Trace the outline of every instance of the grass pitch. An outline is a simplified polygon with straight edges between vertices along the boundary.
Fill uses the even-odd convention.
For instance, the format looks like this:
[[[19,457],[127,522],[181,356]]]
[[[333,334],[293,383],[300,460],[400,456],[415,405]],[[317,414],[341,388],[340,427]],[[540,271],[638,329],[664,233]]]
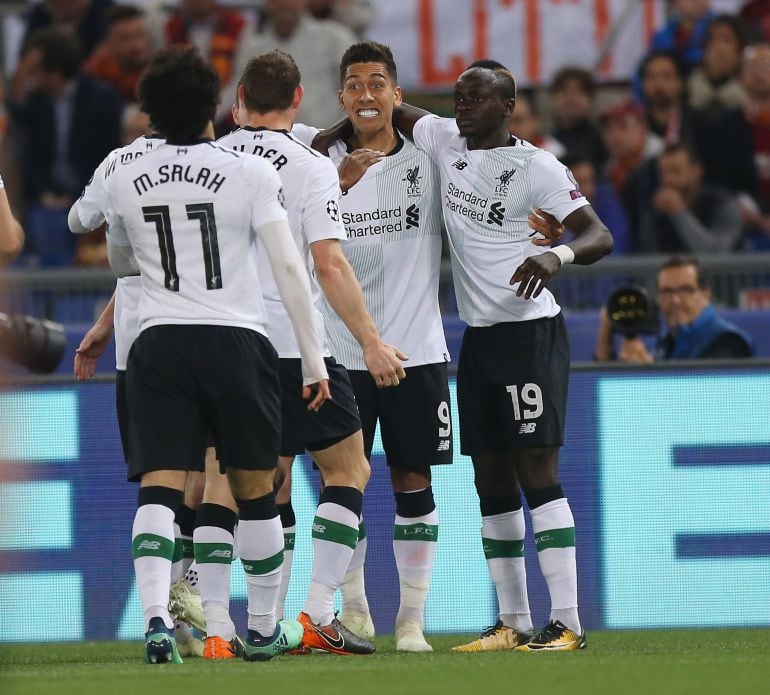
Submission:
[[[653,695],[770,692],[770,630],[737,630],[617,632],[589,632],[588,649],[582,652],[538,654],[504,652],[475,654],[451,654],[448,648],[463,641],[465,636],[428,637],[436,651],[428,655],[395,654],[391,637],[376,638],[378,653],[363,657],[339,657],[318,654],[298,657],[283,656],[266,663],[209,662],[189,657],[183,666],[151,666],[143,664],[141,643],[109,642],[0,645],[0,694],[9,695],[37,693],[183,695],[273,694],[352,695],[423,695],[521,693],[591,695],[644,693]]]

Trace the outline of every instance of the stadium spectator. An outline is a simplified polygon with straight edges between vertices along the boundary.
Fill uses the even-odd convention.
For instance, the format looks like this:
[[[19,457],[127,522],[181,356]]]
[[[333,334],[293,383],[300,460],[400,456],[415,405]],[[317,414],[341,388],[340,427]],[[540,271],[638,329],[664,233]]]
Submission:
[[[13,215],[5,192],[3,179],[0,176],[0,265],[1,265],[11,260],[21,252],[24,242],[24,235],[22,227]]]
[[[121,95],[126,103],[135,103],[138,97],[136,91],[140,75],[148,63],[152,53],[152,47],[143,11],[136,7],[126,5],[111,8],[106,17],[106,38],[84,65],[84,72],[99,78],[113,85]]]
[[[360,38],[363,38],[376,13],[374,0],[308,0],[308,10],[313,17],[320,20],[330,19],[338,22],[346,26]]]
[[[566,154],[566,147],[561,142],[551,135],[543,133],[539,116],[531,98],[520,91],[516,98],[516,106],[509,120],[509,132],[513,135],[551,153],[561,160]]]
[[[743,199],[742,209],[745,224],[749,232],[747,240],[753,248],[770,249],[770,43],[761,43],[747,47],[744,53],[742,75],[742,81],[747,92],[748,100],[744,112],[752,133],[753,153],[757,176],[756,199],[754,203]]]
[[[633,252],[633,241],[627,215],[622,203],[614,188],[610,182],[599,178],[591,161],[586,158],[573,158],[565,157],[561,162],[571,170],[580,190],[602,220],[612,232],[614,244],[612,254],[617,255]],[[575,237],[572,233],[560,241],[567,244]],[[517,110],[519,105],[517,97]],[[552,231],[550,235],[555,236]]]
[[[613,360],[631,363],[651,363],[655,360],[718,358],[744,358],[754,355],[753,341],[740,328],[718,316],[711,304],[711,291],[703,276],[697,258],[676,255],[668,258],[659,268],[657,279],[657,301],[668,330],[657,338],[653,352],[649,350],[644,341],[638,337],[621,337],[617,349],[606,307],[601,308],[595,353],[595,359],[602,361]]]
[[[754,164],[752,134],[742,108],[747,98],[746,91],[740,80],[741,56],[745,41],[745,30],[740,20],[730,15],[721,15],[713,20],[708,29],[703,64],[692,73],[688,82],[691,142],[704,166],[704,182],[724,187],[735,193],[753,194],[756,187],[756,172]]]
[[[685,76],[683,68],[675,53],[668,50],[660,50],[649,53],[643,61],[640,69],[642,97],[650,130],[657,135],[668,145],[689,138],[689,115],[685,107]]]
[[[355,35],[346,27],[332,20],[319,21],[310,15],[305,8],[305,0],[264,0],[263,9],[264,20],[258,33],[243,41],[238,53],[236,74],[241,74],[251,57],[277,49],[287,52],[294,58],[302,74],[305,93],[297,121],[313,126],[325,127],[339,119],[340,109],[337,96],[339,89],[339,62],[346,49],[356,41]],[[231,90],[236,91],[233,84]]]
[[[83,58],[88,58],[105,36],[106,30],[106,14],[114,4],[114,0],[43,0],[32,7],[28,15],[24,43],[24,47],[35,32],[40,29],[53,26],[72,34],[78,38],[83,52]]]
[[[691,109],[699,111],[734,109],[742,107],[745,103],[747,98],[745,90],[740,81],[741,55],[746,43],[745,28],[739,19],[730,15],[721,15],[713,19],[707,30],[702,63],[693,70],[688,80],[688,102]]]
[[[700,63],[703,57],[703,47],[709,25],[713,18],[713,14],[711,10],[711,0],[672,0],[671,5],[672,15],[668,22],[654,35],[651,45],[653,51],[665,50],[674,52],[688,71]]]
[[[658,161],[660,185],[652,197],[652,212],[642,223],[640,245],[641,251],[663,253],[681,251],[703,253],[729,251],[737,246],[741,237],[741,222],[740,211],[732,195],[726,189],[702,184],[703,168],[696,154],[683,143],[666,146]]]
[[[38,255],[40,262],[47,265],[66,264],[72,261],[73,241],[66,232],[67,210],[86,184],[92,172],[107,153],[119,145],[122,100],[112,87],[92,77],[79,72],[81,54],[75,38],[55,28],[41,30],[30,38],[14,79],[9,107],[16,126],[23,137],[20,152],[23,186],[29,207],[26,225],[31,251]]]
[[[595,92],[595,84],[590,71],[576,67],[565,67],[557,72],[550,87],[550,92],[552,99],[553,137],[566,147],[566,154],[573,157],[588,157],[599,171],[607,158],[600,131],[592,117],[593,103]]]
[[[198,48],[204,58],[210,62],[218,74],[221,84],[227,84],[233,76],[234,60],[247,23],[245,18],[236,10],[225,7],[216,0],[180,0],[178,9],[171,14],[165,26],[165,37],[168,45],[192,45]]]
[[[625,238],[629,243],[638,244],[639,232],[644,216],[648,213],[650,201],[657,183],[656,159],[663,150],[663,144],[659,137],[649,131],[644,111],[637,103],[629,100],[612,106],[603,112],[600,118],[604,140],[609,156],[602,176],[622,204],[630,231]],[[623,237],[604,215],[600,214],[612,231],[616,242],[615,252],[621,252]]]

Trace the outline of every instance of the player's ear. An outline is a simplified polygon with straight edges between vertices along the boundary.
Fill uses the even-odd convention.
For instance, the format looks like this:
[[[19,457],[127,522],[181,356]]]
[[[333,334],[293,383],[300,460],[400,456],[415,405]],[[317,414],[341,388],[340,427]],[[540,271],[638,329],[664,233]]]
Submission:
[[[343,100],[343,90],[339,90],[338,93],[338,101],[340,109],[340,110],[345,111],[344,101]]]
[[[304,94],[304,88],[300,83],[295,89],[292,107],[296,109],[299,108],[301,102]]]
[[[394,90],[395,96],[395,106],[399,106],[401,105],[403,100],[402,95],[402,91],[400,86],[396,86]]]
[[[515,107],[515,99],[508,99],[506,102],[505,115],[509,118],[513,114]]]

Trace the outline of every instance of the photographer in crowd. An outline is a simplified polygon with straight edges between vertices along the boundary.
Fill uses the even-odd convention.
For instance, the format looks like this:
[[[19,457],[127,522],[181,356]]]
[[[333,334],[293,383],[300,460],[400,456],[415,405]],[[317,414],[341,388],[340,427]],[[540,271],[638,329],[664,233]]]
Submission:
[[[614,302],[601,310],[595,354],[595,359],[600,361],[613,360],[638,364],[651,363],[655,360],[684,359],[723,359],[751,357],[754,352],[753,342],[749,336],[738,327],[717,315],[711,303],[711,291],[702,275],[700,265],[696,258],[675,255],[668,258],[659,268],[657,280],[658,306],[669,331],[657,337],[653,354],[649,351],[644,341],[635,334],[644,330],[623,324]],[[614,348],[613,332],[624,334],[616,352]],[[636,311],[635,321],[644,325],[646,311]],[[646,296],[643,291],[637,291],[637,297],[642,305]]]

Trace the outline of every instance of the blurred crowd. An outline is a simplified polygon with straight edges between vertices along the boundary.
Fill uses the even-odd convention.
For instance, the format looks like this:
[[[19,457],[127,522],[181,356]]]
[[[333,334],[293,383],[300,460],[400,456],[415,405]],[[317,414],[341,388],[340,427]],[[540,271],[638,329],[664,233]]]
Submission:
[[[550,151],[569,166],[581,188],[616,237],[615,253],[696,253],[770,249],[770,0],[750,0],[737,15],[717,15],[710,0],[671,0],[668,22],[656,33],[634,79],[628,85],[598,86],[589,70],[566,65],[541,90],[520,92],[510,125],[511,133]],[[154,50],[169,44],[195,44],[219,72],[223,89],[217,128],[221,134],[232,128],[230,112],[237,77],[250,57],[278,47],[292,54],[300,67],[306,92],[300,121],[322,128],[337,120],[338,63],[347,46],[366,35],[378,4],[373,0],[267,0],[236,4],[245,10],[214,0],[138,0],[132,5],[105,0],[31,0],[22,24],[18,55],[4,84],[0,110],[0,167],[12,207],[24,224],[26,242],[19,264],[50,266],[107,264],[103,229],[77,240],[66,232],[66,212],[102,158],[111,150],[149,131],[149,124],[136,105],[136,82]]]

